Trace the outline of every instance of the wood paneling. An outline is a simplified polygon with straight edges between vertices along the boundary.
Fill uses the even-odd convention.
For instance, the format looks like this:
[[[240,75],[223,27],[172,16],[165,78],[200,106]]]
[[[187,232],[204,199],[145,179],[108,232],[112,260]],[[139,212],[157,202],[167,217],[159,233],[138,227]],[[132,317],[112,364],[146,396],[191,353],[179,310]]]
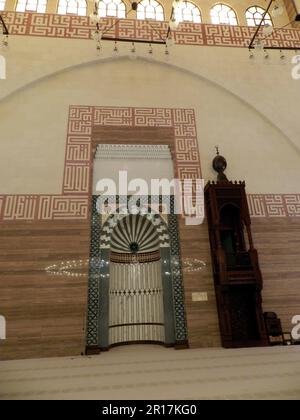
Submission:
[[[93,128],[93,142],[97,143],[104,143],[111,144],[109,143],[124,144],[168,144],[172,146],[174,142],[174,127],[154,127],[148,126],[142,127],[111,126],[95,125]]]
[[[62,261],[88,258],[90,224],[83,222],[48,222],[30,223],[17,222],[2,224],[0,232],[0,313],[7,317],[8,339],[0,342],[0,359],[77,355],[85,350],[85,318],[87,306],[87,277],[73,277],[48,275],[45,271],[46,266]],[[255,218],[252,222],[254,241],[257,248],[264,281],[263,306],[264,311],[275,311],[282,320],[284,330],[291,331],[291,316],[300,313],[300,261],[299,257],[300,237],[300,220],[291,218]],[[214,346],[220,346],[220,340],[213,282],[211,272],[210,252],[207,225],[195,226],[186,226],[181,218],[180,230],[182,257],[194,257],[206,262],[207,266],[203,271],[196,273],[184,273],[184,281],[189,340],[191,348]],[[192,302],[192,292],[208,292],[208,302]]]
[[[281,318],[283,330],[290,332],[292,328],[291,321],[293,316],[300,313],[300,260],[299,256],[300,242],[300,219],[294,218],[256,218],[252,220],[252,230],[254,239],[254,243],[258,251],[259,258],[264,284],[264,288],[262,293],[263,299],[263,307],[264,311],[275,311],[280,319]]]
[[[7,341],[0,341],[0,359],[8,359],[53,356],[78,355],[85,350],[85,316],[87,305],[87,277],[75,277],[48,275],[44,269],[50,265],[69,260],[75,260],[88,258],[89,252],[89,222],[15,222],[1,224],[0,231],[0,313],[6,317],[7,323]]]
[[[6,317],[8,339],[0,342],[0,359],[72,355],[78,355],[85,350],[85,329],[87,305],[87,293],[88,277],[49,276],[45,271],[45,267],[62,261],[84,259],[89,257],[90,221],[24,222],[3,222],[0,227],[0,313]],[[300,234],[300,218],[275,218],[253,218],[254,243],[259,252],[259,256],[264,282],[264,311],[275,311],[281,319],[285,330],[290,331],[291,327],[290,323],[292,316],[300,312],[300,260],[299,256]],[[182,257],[202,259],[208,265],[200,272],[184,273],[184,282],[189,343],[191,347],[220,346],[220,337],[211,265],[211,259],[207,225],[195,226],[185,226],[185,219],[179,218],[179,225]],[[174,150],[174,129],[166,127],[139,127],[95,126],[93,133],[93,143],[94,149],[98,143],[167,144]],[[192,292],[208,292],[208,302],[192,302]]]
[[[260,266],[262,272],[264,288],[262,292],[263,302],[263,311],[274,311],[281,319],[284,331],[290,332],[292,328],[291,320],[293,316],[300,313],[300,260],[299,256],[300,242],[300,219],[294,218],[252,218],[252,227],[254,245],[258,251]],[[206,222],[202,225],[194,227],[180,227],[182,257],[193,257],[201,259],[207,263],[207,267],[199,273],[185,273],[184,279],[189,337],[190,347],[220,346],[219,330],[211,268],[209,241]],[[191,295],[192,291],[208,291],[209,302],[192,302]],[[179,222],[183,226],[184,221]]]
[[[206,267],[200,272],[183,272],[184,282],[189,344],[191,348],[204,347],[219,347],[221,343],[215,293],[212,275],[211,257],[207,224],[205,223],[199,226],[186,226],[184,218],[180,218],[179,222],[180,230],[181,252],[183,258],[194,258],[202,260],[206,263]],[[208,292],[208,302],[192,302],[192,292]]]

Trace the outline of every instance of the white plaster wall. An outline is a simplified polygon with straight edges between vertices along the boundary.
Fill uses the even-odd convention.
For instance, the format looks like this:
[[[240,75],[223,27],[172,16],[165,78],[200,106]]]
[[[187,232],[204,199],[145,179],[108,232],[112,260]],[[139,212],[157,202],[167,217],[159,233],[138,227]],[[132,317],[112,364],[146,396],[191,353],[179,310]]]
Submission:
[[[123,178],[120,174],[121,171],[126,171],[128,183],[135,179],[142,179],[147,183],[149,190],[145,195],[150,194],[151,182],[152,178],[163,179],[167,179],[171,181],[174,177],[173,163],[171,158],[169,159],[129,159],[95,159],[93,165],[93,194],[100,194],[97,190],[97,182],[106,178],[113,180],[116,186],[116,191],[119,191],[120,181],[124,182]],[[131,193],[137,192],[135,188],[131,191],[127,191]]]
[[[155,61],[148,61],[146,46],[138,46],[139,59],[133,60],[127,59],[128,44],[122,45],[118,59],[111,56],[112,43],[105,43],[102,58],[95,57],[94,42],[41,38],[13,37],[7,59],[7,79],[0,82],[0,193],[15,194],[57,194],[61,192],[66,137],[68,109],[69,105],[84,105],[166,107],[194,108],[196,113],[199,144],[203,174],[206,179],[215,177],[210,167],[214,152],[214,145],[218,144],[229,162],[228,174],[231,179],[246,179],[249,193],[299,193],[300,132],[299,104],[300,82],[291,79],[291,65],[277,65],[278,53],[272,65],[265,65],[259,61],[255,64],[249,64],[247,51],[243,49],[174,46],[168,64],[160,47],[155,49]]]

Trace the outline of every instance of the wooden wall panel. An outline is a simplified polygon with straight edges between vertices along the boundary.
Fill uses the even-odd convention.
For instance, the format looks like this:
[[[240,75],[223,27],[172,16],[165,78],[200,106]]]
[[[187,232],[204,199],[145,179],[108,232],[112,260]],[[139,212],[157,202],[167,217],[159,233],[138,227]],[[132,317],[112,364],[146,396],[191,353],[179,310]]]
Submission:
[[[205,223],[199,226],[186,226],[184,221],[181,217],[180,222],[180,230],[181,250],[182,258],[195,258],[206,262],[206,266],[201,272],[184,272],[184,284],[189,344],[191,348],[208,347],[220,347],[221,345],[215,293],[212,275],[211,257],[207,224]],[[192,292],[208,292],[208,302],[192,302]]]
[[[87,304],[87,277],[79,277],[57,276],[46,274],[45,267],[64,261],[88,258],[89,252],[89,222],[12,222],[1,224],[0,231],[0,313],[6,317],[7,325],[7,341],[0,341],[0,360],[7,359],[54,356],[77,355],[84,351],[85,341],[85,316]]]
[[[78,355],[85,350],[85,317],[87,306],[87,277],[78,277],[55,276],[46,274],[45,267],[61,261],[88,258],[89,248],[89,224],[85,222],[40,222],[36,223],[15,222],[2,224],[0,232],[0,313],[6,316],[8,325],[8,340],[0,342],[0,359]],[[299,256],[300,238],[300,220],[292,218],[254,218],[252,224],[255,245],[258,249],[260,262],[264,280],[263,307],[265,311],[275,311],[281,319],[285,330],[290,332],[292,316],[300,313],[300,260]],[[184,221],[180,220],[181,251],[183,257],[194,257],[206,262],[207,266],[203,271],[196,273],[184,273],[184,281],[189,342],[192,348],[201,347],[220,346],[219,330],[211,268],[207,225],[195,226],[185,226]],[[192,292],[208,292],[209,302],[192,302]]]
[[[93,128],[93,143],[104,143],[109,144],[113,143],[120,144],[158,144],[163,145],[167,144],[173,147],[174,143],[174,127],[153,127],[149,126],[139,127],[111,126],[95,125]]]
[[[264,311],[275,311],[282,320],[283,329],[288,332],[292,330],[291,320],[293,316],[300,313],[300,259],[299,255],[300,243],[300,219],[294,218],[256,218],[252,220],[252,227],[254,242],[259,254],[259,259],[264,281],[263,300],[263,307]]]

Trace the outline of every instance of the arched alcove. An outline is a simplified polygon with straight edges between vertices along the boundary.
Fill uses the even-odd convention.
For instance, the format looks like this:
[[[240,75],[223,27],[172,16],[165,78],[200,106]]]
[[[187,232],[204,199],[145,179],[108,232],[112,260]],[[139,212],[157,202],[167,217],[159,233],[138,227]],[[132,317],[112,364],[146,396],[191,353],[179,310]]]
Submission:
[[[87,353],[108,348],[115,344],[133,342],[159,342],[167,346],[173,346],[187,344],[187,335],[184,297],[180,257],[177,238],[178,234],[177,216],[173,211],[168,216],[168,225],[159,214],[155,212],[149,207],[146,214],[131,215],[118,213],[118,209],[102,223],[102,218],[97,209],[97,201],[99,197],[93,195],[93,206],[89,288],[87,336]],[[136,278],[140,273],[144,277],[153,274],[153,290],[162,287],[162,295],[155,290],[157,299],[153,304],[158,306],[151,311],[145,307],[141,316],[142,321],[128,322],[128,305],[123,313],[117,311],[117,302],[112,303],[116,311],[113,314],[111,297],[134,297],[133,288],[126,288],[126,283],[134,284],[135,290],[145,291],[145,281]],[[127,324],[142,324],[164,324],[156,327],[156,334],[149,329],[140,334],[137,327],[135,333],[123,332]],[[109,330],[112,325],[119,327],[119,335],[113,336]],[[170,196],[171,208],[174,208],[174,198]],[[147,318],[149,315],[158,317],[152,321]],[[124,319],[116,325],[116,319]],[[141,270],[138,275],[135,270]],[[134,266],[138,262],[140,267]],[[114,315],[113,324],[111,321]]]
[[[158,234],[153,224],[145,216],[130,214],[119,221],[112,231],[111,240],[110,263],[109,298],[109,346],[135,342],[150,342],[165,343],[164,293],[164,284],[162,276],[163,271]]]

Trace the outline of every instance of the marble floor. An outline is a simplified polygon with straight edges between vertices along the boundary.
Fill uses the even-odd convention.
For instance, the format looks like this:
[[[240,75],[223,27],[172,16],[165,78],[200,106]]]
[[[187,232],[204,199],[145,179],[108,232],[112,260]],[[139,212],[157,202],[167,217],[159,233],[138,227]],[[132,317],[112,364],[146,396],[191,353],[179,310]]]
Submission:
[[[300,346],[228,350],[222,349],[211,349],[175,350],[152,345],[116,347],[97,356],[8,361],[0,362],[0,399],[96,399],[100,400],[111,399],[175,399],[203,400],[208,399],[289,399],[300,400]]]

